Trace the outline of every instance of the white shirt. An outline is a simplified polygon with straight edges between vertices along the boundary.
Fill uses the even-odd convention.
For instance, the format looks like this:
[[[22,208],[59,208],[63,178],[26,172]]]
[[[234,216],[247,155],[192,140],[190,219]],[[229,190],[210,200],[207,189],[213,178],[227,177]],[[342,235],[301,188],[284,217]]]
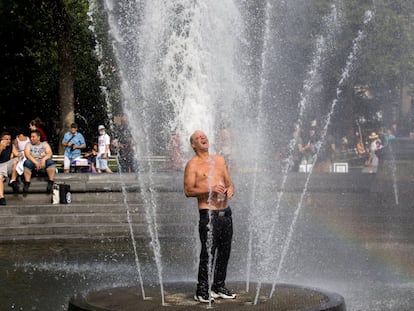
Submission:
[[[107,133],[99,135],[98,140],[98,155],[96,156],[100,157],[103,153],[104,154],[106,150],[106,146],[108,146],[108,152],[107,156],[109,157],[110,155],[110,151],[109,147],[110,143],[110,137]]]

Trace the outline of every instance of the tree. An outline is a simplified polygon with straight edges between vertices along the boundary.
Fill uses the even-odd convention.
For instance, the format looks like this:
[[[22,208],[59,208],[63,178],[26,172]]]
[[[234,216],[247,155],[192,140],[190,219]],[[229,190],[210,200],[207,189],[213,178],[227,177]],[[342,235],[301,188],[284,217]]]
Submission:
[[[3,21],[0,25],[0,60],[2,64],[0,79],[0,102],[12,104],[0,113],[0,124],[5,128],[10,129],[17,126],[26,127],[29,121],[36,117],[41,117],[47,124],[47,129],[54,151],[58,150],[60,140],[58,133],[68,128],[70,123],[74,121],[81,123],[83,130],[88,141],[92,142],[98,123],[105,123],[107,118],[104,102],[100,89],[100,81],[97,75],[98,61],[94,52],[94,38],[88,27],[90,23],[87,16],[88,6],[88,0],[31,1],[27,0],[2,1],[0,5],[0,17]]]

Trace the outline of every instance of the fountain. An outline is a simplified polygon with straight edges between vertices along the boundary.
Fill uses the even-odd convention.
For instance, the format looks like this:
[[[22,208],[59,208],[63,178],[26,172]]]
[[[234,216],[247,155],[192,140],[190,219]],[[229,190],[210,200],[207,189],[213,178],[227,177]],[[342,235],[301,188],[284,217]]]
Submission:
[[[225,152],[219,148],[219,129],[232,131],[232,144],[231,173],[237,193],[230,203],[234,212],[234,242],[228,270],[228,286],[238,294],[237,299],[228,301],[218,300],[209,306],[193,301],[199,249],[196,202],[185,198],[182,191],[182,171],[159,171],[151,165],[132,176],[113,176],[114,184],[123,197],[118,204],[125,208],[130,238],[126,241],[103,239],[94,244],[87,241],[77,242],[74,252],[64,253],[66,247],[47,246],[45,251],[36,250],[35,260],[14,262],[13,269],[3,268],[7,286],[15,282],[15,273],[23,273],[24,283],[32,284],[30,299],[39,299],[45,291],[35,282],[40,278],[54,287],[47,303],[51,305],[51,296],[56,296],[56,288],[65,288],[65,300],[56,302],[53,310],[66,310],[69,297],[69,311],[88,310],[190,310],[212,308],[227,310],[318,310],[345,311],[345,302],[347,311],[410,309],[414,303],[412,294],[414,273],[411,262],[413,239],[408,219],[413,216],[411,188],[409,162],[397,141],[392,145],[393,152],[385,155],[377,175],[356,173],[340,174],[292,173],[289,169],[279,172],[273,167],[273,143],[291,148],[295,140],[290,136],[294,123],[301,127],[306,121],[306,113],[317,95],[321,69],[341,27],[340,13],[341,1],[336,1],[322,22],[321,33],[317,36],[303,81],[292,81],[293,91],[301,95],[290,102],[279,78],[287,73],[285,38],[296,15],[305,15],[309,1],[256,1],[216,0],[204,1],[182,0],[104,0],[104,4],[110,27],[110,35],[117,60],[125,113],[135,139],[134,144],[137,159],[151,155],[165,154],[170,137],[178,134],[186,159],[192,155],[188,142],[189,135],[196,129],[202,129],[209,135],[213,152]],[[367,11],[348,55],[329,110],[323,113],[322,128],[329,129],[331,117],[340,103],[341,88],[351,73],[373,12]],[[43,253],[57,253],[52,262],[42,261]],[[12,296],[12,291],[28,293],[24,285],[5,294]],[[410,146],[411,141],[406,140],[403,146]]]
[[[264,208],[264,194],[259,189],[263,188],[262,172],[267,169],[263,155],[263,134],[267,129],[268,104],[265,98],[270,77],[268,69],[274,48],[272,36],[274,7],[269,0],[260,8],[263,12],[263,23],[262,38],[255,42],[262,46],[260,53],[255,43],[245,42],[248,27],[260,22],[260,17],[249,11],[249,5],[228,0],[212,1],[204,3],[183,0],[139,2],[129,1],[120,2],[105,0],[114,48],[118,61],[125,110],[133,133],[142,133],[144,141],[135,140],[136,157],[147,156],[154,152],[160,152],[170,137],[178,132],[183,147],[188,145],[184,139],[201,126],[214,143],[220,128],[243,134],[243,142],[237,137],[231,142],[233,151],[243,149],[254,151],[237,159],[232,159],[237,167],[248,167],[253,165],[253,174],[246,175],[253,183],[252,195],[248,193],[241,199],[250,202],[250,219],[255,220],[252,224],[263,226],[258,230],[250,226],[246,289],[242,290],[238,281],[231,285],[240,292],[238,301],[225,304],[226,309],[250,308],[259,310],[269,307],[276,310],[345,310],[343,298],[338,295],[306,287],[275,283],[271,286],[261,281],[271,268],[275,253],[267,250],[274,248],[274,226],[257,215],[258,207]],[[150,191],[141,191],[155,260],[161,299],[147,299],[142,282],[140,288],[132,287],[107,289],[78,296],[71,301],[69,310],[92,310],[99,307],[105,310],[127,310],[129,305],[143,310],[157,305],[193,309],[194,302],[190,303],[188,294],[193,292],[188,283],[164,283],[160,241],[157,234],[157,208],[162,208],[150,186]],[[284,244],[276,279],[279,275],[300,209],[298,208]],[[258,53],[260,61],[259,79],[255,82],[255,69],[242,64],[252,59]],[[258,239],[259,248],[256,256],[251,253],[253,240],[270,229],[269,225],[273,228],[264,240]],[[140,177],[140,190],[153,183],[151,165],[147,177]],[[249,289],[253,273],[258,282],[254,298],[250,297]],[[271,210],[270,219],[278,223],[281,195],[279,195],[276,213]],[[258,100],[257,110],[248,109],[253,100]],[[135,251],[138,274],[142,280],[138,256]],[[299,205],[301,206],[307,187],[307,181]],[[240,46],[246,47],[247,52],[239,53]],[[257,270],[250,269],[253,262],[258,266]],[[152,288],[151,296],[158,296]],[[254,91],[254,85],[258,85],[258,92]],[[132,239],[135,243],[134,233],[131,229]],[[318,65],[314,65],[313,72],[317,71]],[[300,124],[303,111],[298,119]],[[288,172],[283,180],[285,185]],[[329,126],[329,117],[325,127]],[[250,19],[250,24],[243,19]],[[311,88],[311,80],[307,88]]]

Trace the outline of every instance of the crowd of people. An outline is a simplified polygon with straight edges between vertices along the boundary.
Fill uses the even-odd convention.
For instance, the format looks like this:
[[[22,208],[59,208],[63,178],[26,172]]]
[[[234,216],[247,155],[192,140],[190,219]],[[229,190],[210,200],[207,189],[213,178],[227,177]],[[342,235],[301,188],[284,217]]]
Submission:
[[[398,134],[397,129],[397,124],[394,123],[390,128],[386,129],[381,129],[377,132],[371,132],[368,137],[368,141],[364,145],[364,152],[369,156],[365,162],[366,172],[371,173],[376,173],[378,168],[379,162],[379,158],[378,153],[385,147],[390,143],[390,141],[396,138]]]
[[[345,136],[340,139],[336,138],[324,128],[317,127],[316,122],[313,122],[303,130],[295,126],[288,152],[278,152],[277,158],[281,164],[281,169],[286,168],[295,172],[308,172],[311,165],[313,172],[323,173],[332,171],[332,165],[340,153],[351,150],[361,158],[366,160],[364,172],[375,173],[379,165],[378,151],[388,144],[390,140],[395,139],[397,135],[397,127],[395,123],[389,128],[371,132],[363,137],[360,126],[354,137],[349,138]],[[42,173],[48,177],[46,192],[52,192],[56,168],[51,145],[48,142],[41,120],[37,118],[29,123],[30,135],[23,129],[16,129],[13,134],[5,131],[1,134],[0,151],[0,172],[4,180],[0,184],[0,205],[6,205],[4,194],[4,182],[9,178],[8,184],[16,195],[21,192],[26,196],[29,190],[32,174]],[[84,162],[83,171],[94,173],[113,173],[108,162],[111,155],[111,148],[114,148],[118,159],[119,169],[124,172],[137,172],[137,164],[132,153],[132,139],[126,128],[122,128],[125,122],[118,127],[114,132],[119,134],[112,139],[108,134],[104,125],[99,125],[96,138],[93,143],[91,148],[87,151],[87,143],[77,124],[72,123],[68,132],[64,133],[63,138],[60,143],[64,149],[63,162],[63,173],[72,172],[81,158]],[[180,135],[177,133],[171,137],[168,148],[171,158],[166,168],[177,170],[183,170],[185,154],[181,145]],[[227,128],[223,128],[219,133],[217,140],[217,149],[225,158],[230,167],[231,162],[231,131]],[[24,188],[19,189],[22,183]]]
[[[379,160],[378,154],[381,149],[388,145],[391,140],[397,138],[397,125],[393,124],[388,128],[380,128],[376,131],[370,131],[364,136],[359,126],[353,137],[348,137],[344,136],[339,139],[329,133],[323,128],[318,130],[316,124],[311,124],[311,126],[302,132],[300,128],[295,128],[292,136],[291,157],[286,156],[285,167],[296,172],[302,171],[309,172],[308,166],[312,166],[312,172],[331,172],[333,162],[345,158],[356,158],[365,160],[364,165],[363,172],[374,173],[377,171]]]
[[[302,134],[301,128],[295,128],[293,133],[292,140],[294,143],[291,163],[288,164],[291,166],[292,171],[297,172],[306,167],[312,164],[314,172],[330,172],[332,163],[336,149],[336,143],[334,137],[330,134],[328,134],[326,129],[317,130],[316,124],[312,124],[309,129]]]
[[[74,162],[76,163],[79,159],[84,158],[89,160],[88,165],[89,172],[103,173],[101,172],[112,173],[112,171],[109,167],[108,160],[111,154],[111,138],[106,132],[105,125],[98,125],[98,134],[97,141],[93,143],[93,148],[83,155],[81,151],[87,148],[84,136],[78,131],[78,126],[76,123],[72,123],[69,131],[65,133],[62,140],[62,144],[65,148],[64,155],[64,173],[70,173],[70,168]]]
[[[32,175],[43,175],[47,176],[47,182],[46,193],[52,193],[56,171],[56,164],[53,158],[53,153],[52,148],[48,141],[40,119],[36,118],[29,123],[30,134],[27,137],[25,129],[19,129],[14,131],[14,135],[7,131],[3,131],[0,135],[0,173],[2,180],[0,183],[0,205],[6,205],[6,200],[4,194],[5,180],[9,179],[8,184],[16,195],[22,192],[24,197],[28,194],[31,182]],[[99,125],[98,130],[98,135],[92,149],[84,154],[82,153],[87,147],[84,136],[78,130],[78,124],[72,123],[69,131],[64,134],[61,143],[64,149],[63,173],[69,173],[70,169],[74,162],[82,158],[86,159],[90,172],[103,173],[101,172],[112,173],[108,163],[109,158],[111,154],[111,138],[106,132],[105,125]],[[20,189],[21,181],[24,186]]]
[[[23,182],[23,195],[27,195],[30,185],[33,172],[45,172],[48,178],[46,192],[51,193],[53,186],[55,174],[55,164],[52,158],[53,154],[50,146],[47,142],[41,140],[42,133],[37,128],[33,128],[30,134],[30,138],[24,134],[24,131],[20,130],[13,140],[11,134],[5,131],[1,133],[0,150],[0,173],[3,180],[0,183],[0,205],[6,205],[6,201],[4,195],[4,181],[9,177],[8,185],[12,188],[15,194],[19,193],[19,187],[18,176],[22,176]]]

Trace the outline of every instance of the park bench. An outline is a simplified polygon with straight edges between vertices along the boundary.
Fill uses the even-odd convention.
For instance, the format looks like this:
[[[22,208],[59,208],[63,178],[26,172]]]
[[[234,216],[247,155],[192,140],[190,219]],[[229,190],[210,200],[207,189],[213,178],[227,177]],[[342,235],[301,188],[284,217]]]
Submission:
[[[145,171],[149,170],[150,166],[151,166],[153,170],[158,171],[167,169],[170,158],[169,156],[159,155],[151,155],[149,156],[143,156],[138,159],[138,166],[140,171]],[[62,173],[63,169],[64,155],[53,155],[52,159],[56,162],[56,169],[58,173]],[[119,168],[118,167],[117,155],[113,155],[109,157],[108,164],[109,168],[114,172],[118,172]],[[71,172],[85,172],[88,168],[82,162],[82,165],[76,165],[75,163],[71,167]]]
[[[64,155],[53,155],[52,158],[56,165],[56,171],[59,173],[63,173],[64,157]],[[86,165],[83,163],[73,163],[76,161],[73,161],[71,167],[70,171],[73,172],[82,172],[86,171],[90,168],[90,164]],[[108,165],[114,173],[118,171],[118,165],[117,161],[116,156],[110,156],[108,160]]]

